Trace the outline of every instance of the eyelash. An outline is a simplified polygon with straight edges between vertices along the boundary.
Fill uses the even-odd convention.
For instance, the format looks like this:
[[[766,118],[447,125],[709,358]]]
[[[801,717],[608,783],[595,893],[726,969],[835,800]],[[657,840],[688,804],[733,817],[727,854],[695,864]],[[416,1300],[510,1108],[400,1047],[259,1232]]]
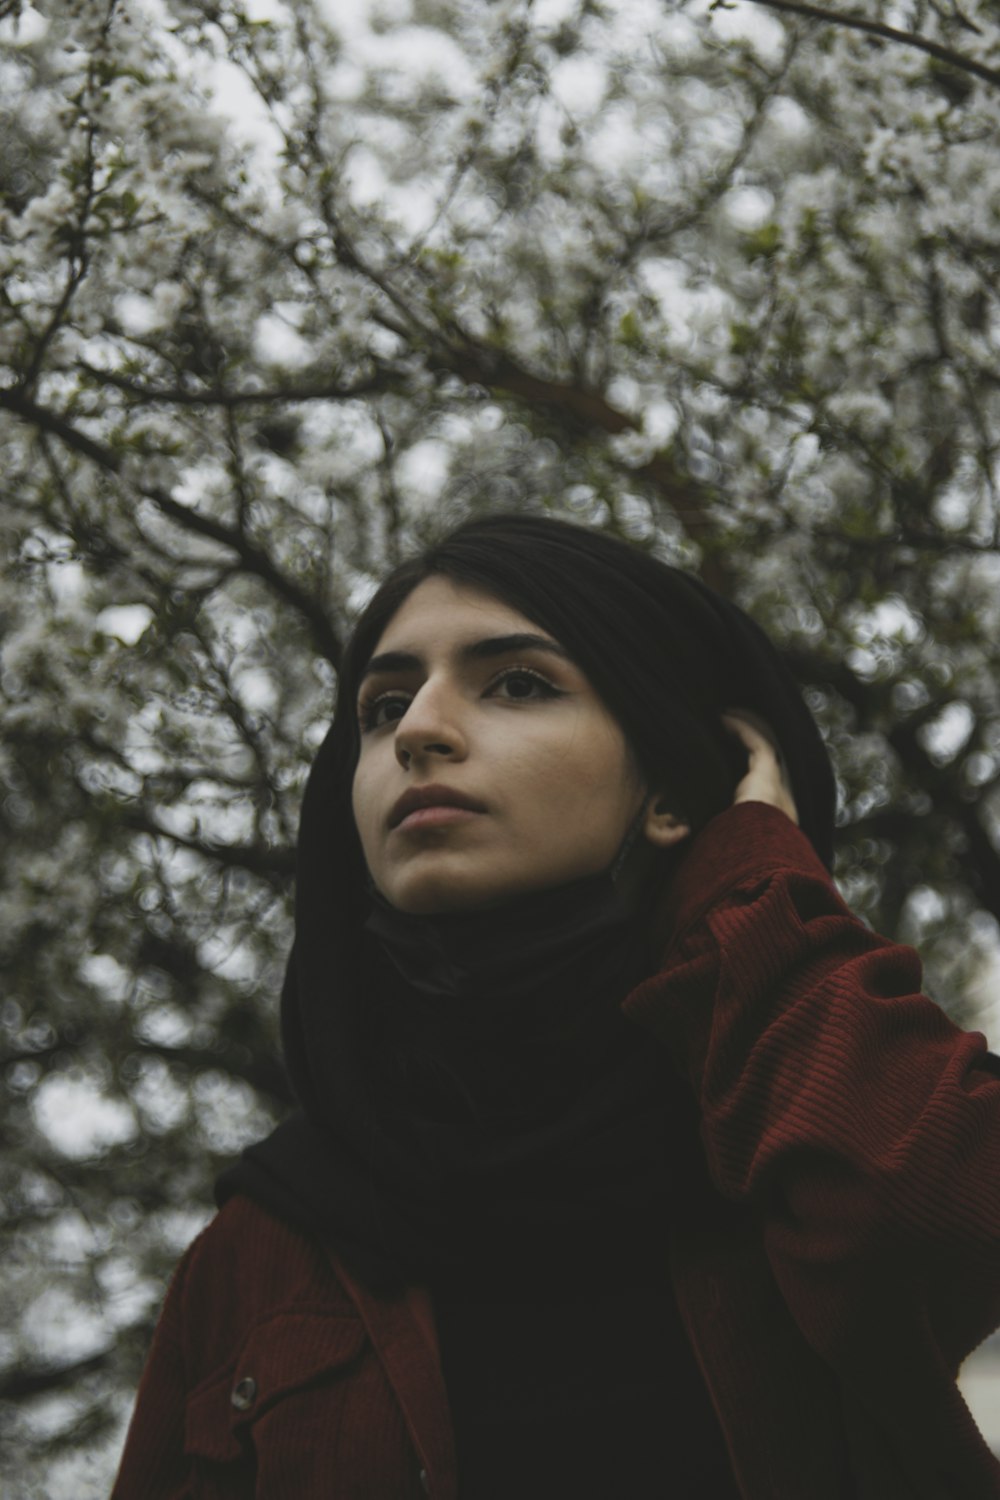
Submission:
[[[408,705],[410,699],[397,692],[387,691],[369,700],[361,699],[358,705],[358,717],[362,734],[399,722],[399,719],[376,723],[378,709],[387,703],[401,701]],[[490,692],[496,687],[514,677],[530,678],[541,691],[540,697],[543,701],[563,696],[563,692],[536,670],[526,667],[512,666],[505,669],[492,678],[485,691]],[[507,701],[531,701],[526,698]]]

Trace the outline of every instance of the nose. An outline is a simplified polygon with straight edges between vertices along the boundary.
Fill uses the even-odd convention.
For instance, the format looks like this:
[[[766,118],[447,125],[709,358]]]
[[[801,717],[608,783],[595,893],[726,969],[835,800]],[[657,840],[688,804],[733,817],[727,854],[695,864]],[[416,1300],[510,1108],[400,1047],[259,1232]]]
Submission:
[[[409,703],[403,716],[398,720],[394,742],[396,758],[405,770],[429,757],[438,757],[460,761],[466,754],[465,738],[459,723],[458,705],[445,686],[426,682]]]

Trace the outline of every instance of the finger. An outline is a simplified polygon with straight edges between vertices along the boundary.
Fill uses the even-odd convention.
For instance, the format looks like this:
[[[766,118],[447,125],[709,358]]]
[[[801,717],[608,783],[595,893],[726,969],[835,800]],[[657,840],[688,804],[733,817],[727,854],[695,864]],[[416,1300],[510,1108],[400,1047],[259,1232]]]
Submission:
[[[725,729],[742,744],[744,748],[752,754],[759,748],[761,737],[751,726],[744,721],[734,716],[726,714],[721,716],[721,721]]]
[[[775,736],[766,723],[760,716],[749,710],[730,708],[721,717],[722,724],[738,737],[748,749],[757,750],[767,747],[771,749],[780,761],[781,753]]]
[[[786,763],[777,740],[766,721],[752,711],[740,709],[731,709],[721,716],[722,724],[739,739],[748,753],[748,771],[736,788],[735,801],[762,800],[780,807],[798,824],[799,819]]]

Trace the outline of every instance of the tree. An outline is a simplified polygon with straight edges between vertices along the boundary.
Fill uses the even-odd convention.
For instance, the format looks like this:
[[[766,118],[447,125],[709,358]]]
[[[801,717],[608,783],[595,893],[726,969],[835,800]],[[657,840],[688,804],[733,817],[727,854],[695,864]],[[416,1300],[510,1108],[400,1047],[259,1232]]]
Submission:
[[[750,609],[780,642],[828,736],[841,780],[840,877],[846,898],[884,932],[920,943],[936,993],[967,1024],[1000,919],[1000,610],[997,502],[1000,209],[1000,17],[986,0],[816,6],[761,0],[373,0],[369,10],[278,0],[267,9],[230,0],[41,0],[36,10],[8,2],[0,22],[0,405],[5,457],[1,805],[7,1160],[3,1179],[6,1447],[25,1493],[80,1494],[85,1454],[102,1494],[169,1264],[209,1212],[214,1172],[288,1105],[276,1047],[276,998],[287,944],[296,810],[308,761],[329,719],[344,631],[384,567],[470,509],[557,508],[692,568]]]

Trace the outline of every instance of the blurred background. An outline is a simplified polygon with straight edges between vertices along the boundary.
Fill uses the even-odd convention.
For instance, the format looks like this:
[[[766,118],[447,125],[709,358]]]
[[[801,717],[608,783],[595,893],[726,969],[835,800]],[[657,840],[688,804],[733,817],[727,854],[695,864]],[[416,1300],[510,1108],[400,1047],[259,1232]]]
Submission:
[[[959,1022],[1000,1043],[1000,13],[990,0],[871,0],[854,24],[847,9],[765,0],[38,0],[0,0],[0,634],[0,1016],[5,1154],[0,1172],[0,1487],[16,1499],[105,1496],[169,1268],[212,1211],[213,1176],[288,1107],[276,1030],[301,786],[334,704],[341,640],[384,569],[470,511],[545,510],[601,527],[698,574],[749,609],[778,641],[826,735],[840,776],[839,881],[845,897],[876,929],[920,948],[930,993]],[[977,1418],[1000,1454],[1000,1351],[993,1342],[962,1375]]]

